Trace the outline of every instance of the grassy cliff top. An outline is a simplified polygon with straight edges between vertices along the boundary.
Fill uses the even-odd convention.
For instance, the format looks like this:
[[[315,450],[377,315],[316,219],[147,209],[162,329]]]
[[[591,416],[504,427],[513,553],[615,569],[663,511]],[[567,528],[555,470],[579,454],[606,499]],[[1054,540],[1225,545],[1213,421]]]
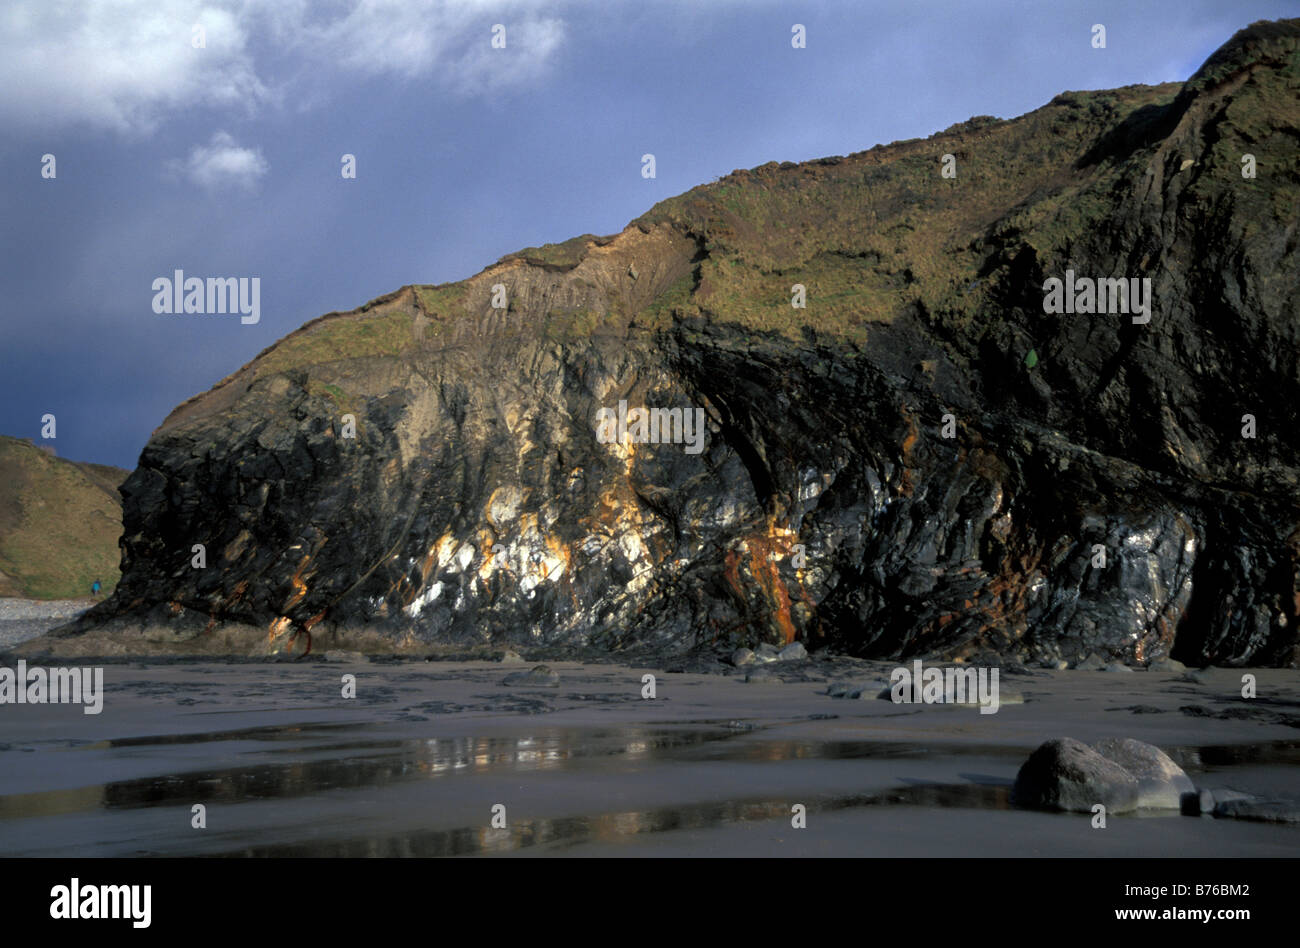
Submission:
[[[1243,150],[1277,151],[1294,125],[1295,83],[1300,71],[1300,19],[1255,24],[1234,35],[1188,82],[1062,94],[1033,112],[1008,121],[982,115],[931,136],[803,163],[775,162],[736,172],[655,205],[617,236],[585,235],[508,255],[472,278],[451,284],[409,286],[351,312],[316,319],[263,352],[240,376],[254,378],[346,360],[399,356],[508,330],[553,337],[634,325],[654,332],[681,318],[700,318],[798,339],[807,326],[821,337],[865,346],[872,328],[911,312],[958,331],[1006,304],[1009,274],[988,270],[990,239],[1027,247],[1044,267],[1062,267],[1116,207],[1117,194],[1163,159],[1158,145],[1195,99],[1217,96],[1214,136],[1197,166],[1208,201],[1214,188],[1236,184],[1240,200],[1258,200],[1260,214],[1286,215],[1294,208],[1295,176],[1241,187],[1237,163]],[[509,320],[491,309],[489,287],[501,281],[510,288]],[[646,293],[643,273],[672,273]],[[680,242],[636,240],[667,229]],[[791,306],[796,283],[805,289],[806,309]]]

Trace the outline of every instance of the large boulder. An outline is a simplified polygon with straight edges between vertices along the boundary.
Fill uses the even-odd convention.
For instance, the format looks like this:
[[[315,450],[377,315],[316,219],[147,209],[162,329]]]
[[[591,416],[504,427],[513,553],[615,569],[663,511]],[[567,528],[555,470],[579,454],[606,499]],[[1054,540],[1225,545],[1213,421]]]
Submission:
[[[1090,746],[1071,738],[1060,738],[1042,744],[1022,766],[1018,774],[1013,793],[1014,802],[1020,806],[1088,812],[1098,803],[1104,804],[1109,812],[1125,812],[1140,808],[1177,809],[1184,806],[1184,797],[1195,797],[1196,789],[1183,770],[1158,747],[1128,738],[1107,738]]]
[[[1046,742],[1034,751],[1018,772],[1013,791],[1014,802],[1019,806],[1089,813],[1096,804],[1103,804],[1109,813],[1125,812],[1137,809],[1139,797],[1139,781],[1123,767],[1082,742],[1071,738],[1061,738]]]

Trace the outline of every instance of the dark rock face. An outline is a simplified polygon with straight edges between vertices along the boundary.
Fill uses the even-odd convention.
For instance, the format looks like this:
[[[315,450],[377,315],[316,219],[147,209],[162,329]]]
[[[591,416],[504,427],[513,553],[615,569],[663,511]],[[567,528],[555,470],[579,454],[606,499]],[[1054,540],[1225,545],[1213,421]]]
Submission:
[[[445,644],[732,649],[798,641],[875,657],[927,656],[1147,663],[1169,654],[1191,664],[1295,663],[1300,612],[1300,506],[1297,501],[1300,344],[1295,89],[1300,20],[1246,29],[1185,84],[1066,95],[1016,121],[974,120],[926,141],[900,143],[845,158],[742,172],[661,205],[614,238],[585,238],[512,256],[459,285],[406,288],[352,313],[322,316],[166,419],[124,487],[123,579],[114,597],[67,632],[106,622],[161,625],[184,637],[239,623],[265,630],[272,649],[378,629],[399,650]],[[1069,271],[1084,277],[1151,279],[1151,317],[1044,313],[1044,283]],[[602,442],[598,412],[625,404],[704,412],[703,444]],[[942,154],[958,156],[958,179],[939,178]],[[791,307],[793,284],[807,285],[807,308]],[[1243,153],[1259,162],[1256,178],[1242,177]],[[206,569],[192,567],[193,545],[205,545]]]

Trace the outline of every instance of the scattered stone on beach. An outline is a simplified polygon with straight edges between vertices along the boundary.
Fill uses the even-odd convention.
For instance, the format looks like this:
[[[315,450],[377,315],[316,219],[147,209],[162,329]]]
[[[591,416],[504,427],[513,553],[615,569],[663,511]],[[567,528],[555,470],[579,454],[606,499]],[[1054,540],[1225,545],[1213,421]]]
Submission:
[[[1093,748],[1104,757],[1118,764],[1138,780],[1138,808],[1180,809],[1184,795],[1196,795],[1195,787],[1182,768],[1157,747],[1137,740],[1108,738],[1094,744]]]
[[[745,680],[747,683],[754,682],[760,682],[781,683],[782,679],[770,668],[760,666],[753,668],[746,673]]]
[[[1208,788],[1202,788],[1194,795],[1184,796],[1182,811],[1184,815],[1194,816],[1198,815],[1209,816],[1215,815],[1216,805],[1239,800],[1250,800],[1255,799],[1253,795],[1226,788],[1222,788],[1215,790]]]
[[[1090,813],[1095,805],[1103,804],[1109,813],[1122,813],[1136,809],[1139,797],[1139,781],[1121,766],[1082,742],[1071,738],[1060,738],[1046,742],[1034,751],[1019,770],[1013,789],[1013,799],[1018,806]]]
[[[864,700],[873,699],[881,687],[885,686],[885,682],[877,681],[862,683],[855,683],[848,681],[833,682],[828,688],[826,693],[832,698],[854,700]]]
[[[933,706],[943,706],[967,708],[980,706],[978,689],[966,693],[964,702],[948,701],[933,702]],[[998,706],[1010,704],[1025,704],[1025,697],[1019,692],[998,686]],[[875,694],[876,698],[893,702],[893,684],[883,684],[877,687]],[[900,703],[931,704],[928,702],[914,701]]]
[[[559,675],[552,670],[548,665],[540,664],[526,672],[518,672],[508,675],[503,681],[504,685],[519,687],[558,687],[560,682]]]
[[[1094,652],[1075,665],[1075,670],[1088,671],[1099,671],[1104,669],[1107,663],[1098,655]]]
[[[505,650],[498,661],[503,664],[523,664],[525,661],[523,657],[513,650]]]
[[[1180,661],[1167,657],[1163,657],[1150,663],[1147,667],[1147,671],[1170,673],[1180,673],[1186,671],[1186,665]]]
[[[1107,672],[1132,673],[1133,669],[1129,666],[1125,664],[1116,662],[1112,662],[1105,665],[1101,670]]]
[[[783,662],[804,660],[808,658],[808,654],[803,644],[798,642],[794,642],[786,646],[779,651],[777,656],[778,660]]]
[[[756,661],[755,652],[748,648],[743,647],[737,649],[732,653],[731,660],[733,666],[738,668],[753,665]]]
[[[1260,822],[1287,823],[1300,823],[1300,799],[1290,799],[1238,798],[1219,801],[1217,791],[1213,815],[1217,818],[1229,818]]]
[[[1182,675],[1179,680],[1186,682],[1198,684],[1205,684],[1209,682],[1212,668],[1203,668],[1189,671]]]
[[[369,659],[365,654],[356,651],[340,650],[327,650],[324,656],[325,661],[331,663],[368,663]]]
[[[775,646],[768,643],[761,643],[754,652],[756,663],[767,663],[779,661],[779,653]]]

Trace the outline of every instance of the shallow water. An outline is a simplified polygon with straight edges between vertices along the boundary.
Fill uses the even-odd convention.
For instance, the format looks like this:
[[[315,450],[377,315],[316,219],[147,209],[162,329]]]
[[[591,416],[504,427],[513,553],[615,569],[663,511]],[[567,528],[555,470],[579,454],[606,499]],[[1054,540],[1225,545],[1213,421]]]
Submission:
[[[1087,816],[1017,811],[1008,799],[1016,772],[1034,745],[1066,728],[1092,740],[1086,730],[1122,720],[1125,734],[1158,743],[1199,783],[1268,792],[1298,784],[1300,743],[1276,725],[1141,715],[1116,718],[1108,699],[1083,702],[1068,679],[1040,701],[986,716],[949,709],[901,715],[889,703],[831,701],[811,685],[748,686],[712,676],[679,676],[661,702],[627,701],[620,680],[639,681],[633,671],[576,668],[559,692],[499,690],[499,669],[412,672],[409,666],[363,669],[370,704],[322,702],[315,683],[335,680],[338,670],[212,666],[111,668],[118,686],[102,717],[81,716],[72,708],[25,708],[24,717],[8,716],[0,750],[0,855],[422,856],[490,854],[671,855],[1298,855],[1300,827],[1185,817],[1167,812],[1112,817],[1104,833],[1093,829]],[[206,807],[206,828],[191,826],[194,805]],[[496,806],[505,806],[506,827],[493,827]],[[805,827],[792,825],[794,807],[803,807]],[[1214,737],[1212,744],[1187,742],[1192,735]]]

